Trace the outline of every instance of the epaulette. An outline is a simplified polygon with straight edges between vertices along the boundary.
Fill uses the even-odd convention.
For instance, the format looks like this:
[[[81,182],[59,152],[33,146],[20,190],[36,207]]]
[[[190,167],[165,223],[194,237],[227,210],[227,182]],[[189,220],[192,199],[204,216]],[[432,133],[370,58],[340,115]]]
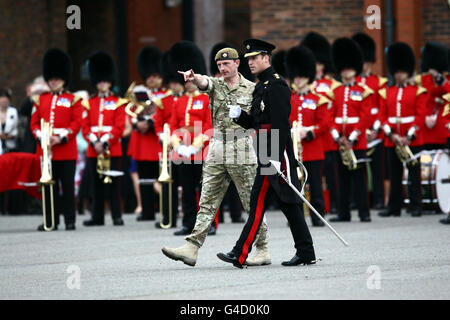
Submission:
[[[335,89],[341,85],[342,85],[342,83],[338,81],[333,78],[331,78],[329,79],[333,82],[331,82],[330,91],[334,90]]]
[[[448,93],[444,95],[441,97],[448,102],[450,102],[450,93]]]
[[[381,97],[386,100],[386,88],[383,88],[378,91],[378,92]]]
[[[83,99],[81,103],[84,108],[88,110],[90,110],[90,105],[88,100]]]
[[[32,98],[33,101],[36,106],[39,106],[40,102],[40,95],[33,95]]]
[[[426,93],[427,91],[427,89],[421,86],[418,86],[418,89],[416,93],[416,96],[418,96],[423,93]]]
[[[317,104],[318,104],[319,106],[323,104],[327,104],[331,101],[322,95],[319,95],[320,97]]]
[[[172,90],[168,89],[170,90],[167,90],[164,96],[156,99],[153,101],[162,111],[164,108],[164,106],[162,102],[162,99],[166,98],[172,95],[173,94]]]
[[[363,95],[363,99],[370,95],[374,93],[374,92],[371,88],[366,85],[362,83],[358,83],[358,85],[362,87],[364,90]]]
[[[388,78],[384,77],[381,77],[380,75],[379,80],[379,88],[383,87],[388,81]]]
[[[415,84],[420,85],[422,84],[422,74],[419,74],[415,76],[414,79]]]
[[[119,98],[116,104],[117,106],[118,107],[119,107],[128,103],[130,101],[127,99],[123,98]]]
[[[72,106],[76,103],[81,100],[83,100],[82,97],[78,96],[79,95],[74,95],[74,98],[72,102]]]

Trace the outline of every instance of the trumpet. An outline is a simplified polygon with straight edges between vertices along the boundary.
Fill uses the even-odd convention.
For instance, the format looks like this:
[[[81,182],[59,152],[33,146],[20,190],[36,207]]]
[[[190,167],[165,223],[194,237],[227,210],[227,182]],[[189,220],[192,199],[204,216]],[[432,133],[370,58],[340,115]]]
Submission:
[[[349,170],[356,170],[357,168],[358,162],[356,158],[355,154],[352,148],[347,147],[345,144],[339,146],[339,150],[343,164],[348,167]]]
[[[53,188],[54,182],[52,178],[51,159],[51,153],[50,138],[52,135],[53,129],[51,124],[41,119],[41,146],[43,154],[42,156],[41,177],[38,183],[41,187],[42,198],[43,220],[44,224],[43,225],[45,231],[51,231],[55,229],[54,197]],[[46,200],[45,189],[47,185],[50,190],[50,205],[51,225],[47,227],[47,215]]]
[[[125,97],[129,102],[124,109],[126,113],[133,118],[138,119],[148,120],[152,118],[156,111],[156,106],[152,100],[148,99],[144,101],[139,101],[134,92],[135,82],[133,82],[129,87],[126,92]]]
[[[106,184],[110,184],[112,183],[112,179],[110,176],[106,175],[105,176],[105,172],[110,171],[111,167],[111,161],[110,152],[111,151],[107,150],[97,156],[97,165],[96,170],[101,180],[103,177],[103,183]]]
[[[160,159],[160,164],[161,170],[160,174],[158,178],[158,182],[162,184],[162,185],[159,197],[160,209],[160,225],[162,229],[166,229],[171,228],[173,222],[172,219],[173,208],[172,205],[172,185],[173,181],[170,174],[171,168],[171,162],[168,158],[169,152],[169,145],[170,131],[169,124],[165,122],[163,129],[163,144],[162,159]],[[164,204],[163,197],[164,189],[166,189],[168,193],[168,210],[169,220],[167,224],[164,224],[163,220]],[[166,186],[166,188],[163,187]]]

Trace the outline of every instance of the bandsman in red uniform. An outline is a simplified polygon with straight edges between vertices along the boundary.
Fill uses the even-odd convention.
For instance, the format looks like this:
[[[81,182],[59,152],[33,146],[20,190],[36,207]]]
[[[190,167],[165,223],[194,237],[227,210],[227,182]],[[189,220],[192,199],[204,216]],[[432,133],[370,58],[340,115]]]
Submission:
[[[447,130],[447,147],[450,151],[450,85],[449,88],[446,88],[446,94],[444,94],[443,98],[445,102],[445,106],[444,107],[442,116],[444,119],[444,123]],[[450,213],[448,213],[446,218],[440,219],[440,222],[444,224],[450,224]]]
[[[209,97],[205,94],[200,94],[197,87],[191,82],[185,83],[185,94],[174,103],[170,122],[170,126],[172,134],[171,140],[175,156],[174,161],[179,163],[180,182],[183,189],[182,201],[183,215],[183,219],[181,228],[174,235],[189,235],[192,231],[195,225],[198,208],[198,201],[200,193],[200,186],[203,160],[206,158],[208,142],[211,135],[210,129],[212,128],[210,111],[209,107]],[[206,74],[206,66],[204,58],[200,50],[193,42],[187,41],[179,41],[171,49],[169,55],[169,61],[172,61],[175,70],[187,70],[191,68],[197,73]],[[184,81],[183,75],[179,75],[180,81]]]
[[[373,204],[376,209],[382,209],[384,205],[384,167],[383,145],[384,139],[379,120],[378,121],[379,111],[379,99],[378,91],[386,86],[388,79],[372,73],[372,66],[376,59],[375,50],[376,52],[376,46],[375,42],[371,37],[364,33],[357,33],[351,38],[356,41],[362,50],[364,62],[362,73],[356,77],[356,81],[367,86],[375,92],[373,98],[375,101],[370,110],[371,121],[370,126],[366,132],[368,144],[368,155],[371,159],[370,166],[372,174],[372,178]]]
[[[415,85],[411,85],[410,79],[414,72],[415,60],[414,54],[410,46],[405,43],[398,42],[389,46],[387,50],[387,64],[389,72],[394,77],[395,85],[380,90],[380,120],[386,137],[385,144],[388,162],[390,166],[390,190],[387,210],[382,211],[378,214],[383,217],[394,216],[400,216],[403,202],[402,188],[403,164],[398,157],[395,150],[395,145],[405,145],[409,146],[413,154],[419,152],[423,143],[423,133],[427,97],[425,88]],[[409,161],[408,168],[408,178],[410,182],[408,192],[412,216],[421,216],[421,196],[420,161],[415,166]]]
[[[113,170],[118,171],[122,154],[121,138],[125,127],[125,114],[124,107],[127,101],[116,96],[111,90],[116,78],[116,71],[115,64],[112,57],[108,53],[101,51],[91,56],[89,60],[89,73],[90,79],[94,87],[98,90],[97,94],[88,100],[83,101],[83,105],[85,109],[83,113],[82,130],[83,135],[89,144],[87,154],[87,163],[86,168],[93,178],[94,187],[93,202],[93,211],[92,218],[82,223],[86,226],[93,226],[104,225],[104,214],[105,192],[109,193],[110,199],[110,206],[113,225],[120,226],[124,224],[121,214],[118,178],[109,176],[110,182],[106,183],[108,177],[98,172],[97,167],[99,156],[110,159],[110,165],[109,170]]]
[[[292,91],[291,96],[291,110],[290,117],[291,127],[295,120],[298,125],[298,133],[295,129],[292,133],[298,135],[297,139],[300,143],[298,159],[303,162],[308,173],[308,182],[310,187],[311,197],[311,203],[319,213],[323,214],[324,210],[324,202],[322,190],[322,186],[321,171],[324,158],[324,154],[322,140],[322,136],[328,133],[328,116],[327,107],[330,100],[312,91],[311,86],[315,79],[316,62],[313,53],[305,46],[298,46],[290,49],[287,53],[286,59],[287,69],[287,75],[290,79]],[[316,215],[310,214],[313,226],[324,226],[324,224]]]
[[[155,131],[159,139],[161,146],[163,143],[164,124],[170,124],[171,116],[173,112],[173,107],[176,102],[184,93],[184,84],[179,82],[180,80],[178,75],[168,61],[168,52],[165,52],[162,57],[161,69],[161,73],[163,77],[163,82],[167,85],[169,90],[166,91],[165,95],[154,100],[157,107],[155,115],[153,118]],[[179,183],[178,166],[173,163],[172,159],[168,159],[171,163],[172,195],[172,216],[171,218],[172,224],[171,228],[176,228],[178,212],[178,187]],[[158,182],[159,188],[159,192],[163,192],[163,224],[166,225],[169,223],[169,209],[168,184],[164,184],[160,185]],[[155,228],[161,228],[161,224],[159,220],[155,224]]]
[[[362,72],[363,58],[362,52],[358,44],[350,38],[339,38],[332,44],[332,54],[335,67],[342,80],[342,85],[330,92],[333,104],[330,132],[333,139],[338,146],[352,149],[357,159],[361,160],[366,157],[367,141],[365,133],[371,122],[370,110],[373,106],[373,91],[367,86],[356,82],[356,76]],[[361,222],[371,222],[368,199],[365,170],[365,166],[357,165],[353,170],[343,164],[342,154],[339,152],[338,162],[339,208],[338,216],[329,221],[351,221],[350,208],[350,202],[351,196],[350,191],[354,192],[354,197]]]
[[[446,143],[446,130],[442,113],[445,102],[442,97],[445,93],[444,83],[450,80],[450,76],[447,71],[449,63],[448,60],[448,49],[446,45],[434,42],[428,42],[422,49],[422,55],[420,65],[421,73],[414,78],[414,83],[427,89],[427,109],[425,119],[425,126],[422,132],[424,148],[428,150],[443,149]]]
[[[51,91],[32,98],[34,102],[30,124],[31,131],[36,139],[40,142],[41,136],[41,119],[51,124],[53,128],[53,134],[50,140],[51,148],[51,165],[52,177],[57,187],[61,183],[62,190],[61,201],[57,201],[59,188],[55,188],[55,226],[59,224],[59,213],[63,212],[66,230],[75,230],[75,219],[74,179],[77,156],[76,136],[81,126],[82,109],[81,98],[74,95],[66,90],[70,82],[72,73],[72,62],[70,57],[64,52],[58,49],[51,49],[45,53],[43,61],[43,75]],[[50,202],[46,198],[47,218],[50,222]],[[37,154],[42,156],[41,146],[37,144]],[[38,230],[43,231],[45,226],[39,225]]]
[[[320,95],[328,98],[327,94],[340,85],[340,83],[333,78],[334,69],[331,54],[331,46],[328,40],[322,35],[315,32],[309,32],[301,42],[301,45],[304,45],[312,51],[316,60],[316,79],[313,85],[313,90]],[[323,165],[323,173],[329,193],[330,207],[330,213],[337,213],[338,198],[337,167],[338,156],[337,153],[337,145],[329,134],[322,135],[322,141],[325,159]],[[328,117],[330,120],[331,109],[333,105],[330,102],[327,109]]]
[[[157,179],[159,175],[159,155],[162,151],[162,147],[156,134],[152,117],[144,116],[139,116],[137,119],[133,117],[132,122],[134,131],[131,136],[129,146],[129,153],[133,159],[137,161],[138,174],[140,179]],[[134,87],[134,93],[139,101],[152,101],[165,95],[165,91],[162,87],[162,79],[160,67],[162,53],[159,48],[152,46],[147,46],[140,51],[137,58],[137,64],[140,75],[146,84]],[[155,220],[155,202],[157,198],[153,185],[149,184],[140,184],[140,191],[142,199],[142,213],[136,218],[139,221]]]

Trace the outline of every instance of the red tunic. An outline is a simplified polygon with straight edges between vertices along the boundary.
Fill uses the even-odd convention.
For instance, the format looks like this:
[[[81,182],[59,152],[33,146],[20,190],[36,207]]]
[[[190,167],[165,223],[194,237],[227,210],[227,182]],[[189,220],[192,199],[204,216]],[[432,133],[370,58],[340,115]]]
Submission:
[[[125,127],[125,114],[124,105],[128,102],[113,95],[110,95],[101,99],[98,95],[83,103],[86,110],[83,115],[82,126],[82,131],[83,135],[88,142],[106,138],[105,136],[109,137],[107,141],[108,143],[111,157],[118,157],[122,156],[121,138]],[[90,143],[89,144],[87,155],[88,158],[96,158],[98,155]]]
[[[170,121],[170,127],[173,139],[179,138],[177,139],[187,146],[191,145],[199,135],[203,135],[203,148],[195,154],[191,156],[191,160],[201,161],[206,158],[208,150],[209,138],[212,137],[212,130],[211,116],[209,106],[209,99],[208,95],[196,92],[192,95],[186,94],[177,99],[174,103]],[[173,159],[181,159],[175,151]]]
[[[82,109],[81,98],[69,92],[63,92],[59,94],[44,93],[33,98],[34,102],[30,124],[33,135],[37,138],[41,128],[41,119],[51,123],[53,127],[53,135],[58,136],[67,136],[67,142],[56,145],[52,148],[52,160],[58,161],[61,160],[76,160],[78,156],[76,140],[76,136],[81,127]],[[43,151],[38,143],[36,152],[40,157]]]
[[[329,99],[328,93],[330,92],[340,85],[341,83],[327,76],[326,76],[319,80],[316,80],[313,84],[314,91],[319,94]],[[322,135],[322,140],[324,152],[337,151],[338,147],[329,134]],[[331,102],[328,104],[327,113],[328,113],[327,118],[329,119],[331,118],[332,108],[333,106]]]
[[[442,116],[442,111],[445,103],[441,96],[446,92],[444,86],[440,86],[436,85],[431,74],[429,73],[423,73],[423,74],[416,76],[415,79],[416,84],[421,86],[427,89],[426,116],[432,115],[436,116],[436,122],[434,126],[430,129],[424,124],[422,135],[423,139],[423,144],[446,144],[446,136],[447,130],[445,127],[445,122]],[[450,78],[448,74],[446,79]]]
[[[419,129],[415,132],[417,138],[412,141],[411,146],[421,146],[423,143],[422,131],[423,131],[426,109],[426,98],[427,100],[426,90],[422,87],[410,85],[400,88],[397,85],[382,89],[379,91],[381,99],[380,100],[380,120],[383,128],[388,125],[392,133],[396,133],[401,136],[405,136],[410,128],[415,126]],[[394,143],[386,136],[384,144],[387,147],[393,147]]]
[[[367,86],[361,84],[355,83],[351,85],[342,85],[330,92],[331,97],[333,100],[332,115],[330,121],[330,130],[336,129],[339,134],[348,138],[354,130],[358,130],[360,133],[357,138],[358,140],[353,147],[354,150],[366,150],[367,148],[366,129],[370,126],[371,122],[370,111],[374,104],[374,99],[373,91]],[[336,146],[338,144],[334,142]]]
[[[314,136],[312,140],[308,141],[305,139],[301,141],[302,147],[302,161],[309,161],[324,160],[324,153],[322,139],[323,135],[328,133],[328,115],[327,108],[329,101],[328,99],[312,92],[309,92],[305,95],[300,95],[296,92],[292,92],[291,97],[291,106],[290,121],[292,126],[293,122],[297,121],[299,126],[308,131],[311,130]]]

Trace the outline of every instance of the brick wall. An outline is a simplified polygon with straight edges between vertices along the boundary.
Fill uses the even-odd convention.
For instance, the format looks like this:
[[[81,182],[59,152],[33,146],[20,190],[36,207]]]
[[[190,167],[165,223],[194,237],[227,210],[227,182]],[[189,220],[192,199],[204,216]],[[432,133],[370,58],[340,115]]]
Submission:
[[[357,31],[363,31],[364,11],[364,0],[344,0],[340,1],[328,0],[251,0],[251,35],[254,37],[264,39],[268,41],[273,41],[279,49],[287,49],[298,44],[304,35],[311,30],[324,34],[330,41],[334,41],[337,37],[350,36]]]
[[[63,50],[67,49],[66,26],[66,8],[65,1],[55,0],[0,0],[0,41],[1,45],[0,56],[0,86],[9,86],[13,91],[12,104],[19,108],[25,97],[25,86],[36,77],[42,74],[42,60],[43,56],[48,49],[52,47],[57,47]]]
[[[422,33],[423,42],[432,41],[437,41],[445,44],[450,47],[450,7],[447,0],[428,0],[422,2]]]

